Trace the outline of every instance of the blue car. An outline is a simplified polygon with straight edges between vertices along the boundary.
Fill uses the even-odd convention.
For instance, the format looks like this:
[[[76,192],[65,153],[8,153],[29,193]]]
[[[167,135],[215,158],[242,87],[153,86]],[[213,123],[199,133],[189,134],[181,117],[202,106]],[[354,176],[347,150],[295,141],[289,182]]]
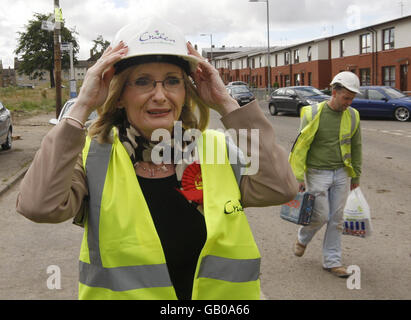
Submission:
[[[404,122],[410,120],[411,108],[411,98],[400,91],[394,88],[387,86],[362,86],[360,89],[361,94],[357,94],[351,105],[351,106],[359,111],[361,117],[389,118],[393,118],[396,120]]]

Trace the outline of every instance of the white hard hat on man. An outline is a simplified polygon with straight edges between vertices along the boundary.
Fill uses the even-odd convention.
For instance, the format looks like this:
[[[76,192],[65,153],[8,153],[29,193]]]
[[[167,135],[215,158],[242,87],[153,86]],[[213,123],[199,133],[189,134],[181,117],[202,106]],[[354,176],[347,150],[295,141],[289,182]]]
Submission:
[[[121,60],[115,64],[116,74],[125,69],[129,64],[152,62],[169,62],[182,65],[180,66],[188,73],[195,71],[199,61],[198,58],[188,54],[187,46],[187,42],[182,32],[174,25],[168,23],[163,20],[156,17],[149,17],[127,25],[118,31],[110,46],[115,46],[122,40],[129,48],[127,55]]]
[[[338,73],[333,79],[330,85],[339,84],[346,89],[352,92],[356,93],[360,93],[360,82],[358,77],[352,72],[348,71],[345,71]]]

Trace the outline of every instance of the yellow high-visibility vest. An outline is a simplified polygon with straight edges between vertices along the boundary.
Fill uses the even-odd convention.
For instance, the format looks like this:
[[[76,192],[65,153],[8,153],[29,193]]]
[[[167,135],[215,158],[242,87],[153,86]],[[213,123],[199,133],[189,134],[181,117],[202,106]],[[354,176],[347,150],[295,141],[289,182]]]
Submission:
[[[133,167],[128,154],[114,130],[113,144],[100,144],[88,137],[83,151],[83,163],[87,176],[89,192],[89,211],[86,218],[79,262],[80,266],[79,299],[177,299],[175,291],[169,275],[163,249]],[[260,299],[260,285],[259,274],[261,257],[240,202],[241,196],[238,184],[226,154],[224,164],[200,163],[203,183],[204,214],[207,231],[207,238],[198,260],[193,282],[192,299]],[[226,147],[224,134],[211,130],[206,130],[196,146],[201,160],[206,158],[206,154],[211,151],[206,148],[205,137],[212,137],[218,146]]]
[[[306,168],[306,158],[312,142],[319,127],[320,115],[327,101],[325,101],[313,106],[306,106],[301,109],[301,124],[300,133],[293,146],[289,157],[289,161],[295,176],[299,181],[303,181]],[[356,177],[356,174],[352,166],[351,147],[351,139],[358,128],[360,121],[359,112],[353,108],[349,107],[347,110],[343,111],[340,127],[339,137],[341,154],[347,172],[350,177]]]

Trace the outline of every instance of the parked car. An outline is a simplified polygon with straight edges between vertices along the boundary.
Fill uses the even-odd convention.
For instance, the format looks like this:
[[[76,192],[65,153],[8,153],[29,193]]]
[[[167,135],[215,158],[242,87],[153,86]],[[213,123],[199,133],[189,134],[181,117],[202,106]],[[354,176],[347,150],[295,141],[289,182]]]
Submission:
[[[361,94],[357,94],[352,103],[352,106],[359,111],[361,117],[393,118],[396,120],[404,122],[410,120],[411,108],[411,98],[400,91],[394,88],[387,86],[361,86],[360,89]]]
[[[0,102],[0,144],[3,150],[6,150],[11,149],[12,145],[12,133],[13,129],[11,115],[10,111]]]
[[[243,85],[236,85],[234,86],[226,86],[227,90],[231,97],[232,97],[238,102],[240,106],[242,106],[250,102],[255,99],[255,98],[254,94],[250,91],[248,87]]]
[[[244,82],[240,81],[233,81],[235,82],[230,82],[226,85],[229,86],[239,85],[248,86],[248,84]]]
[[[68,114],[71,108],[74,104],[76,100],[76,98],[72,98],[74,99],[70,99],[66,102],[61,110],[61,111],[58,118],[53,118],[49,120],[49,123],[55,125],[59,123],[62,119],[64,115]],[[90,115],[88,119],[85,124],[86,127],[89,127],[93,120],[95,120],[97,117],[98,116],[96,111],[93,111]]]
[[[271,94],[269,102],[269,110],[271,115],[275,115],[279,112],[290,112],[298,115],[300,114],[300,110],[303,106],[315,104],[330,99],[330,96],[323,93],[319,90],[311,86],[294,86],[292,87],[288,87],[280,88],[276,90]]]

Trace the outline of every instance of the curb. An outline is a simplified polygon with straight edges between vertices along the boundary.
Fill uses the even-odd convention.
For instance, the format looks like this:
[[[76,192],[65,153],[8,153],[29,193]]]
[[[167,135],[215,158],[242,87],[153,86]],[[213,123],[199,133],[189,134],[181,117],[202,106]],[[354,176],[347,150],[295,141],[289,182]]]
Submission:
[[[6,184],[2,184],[0,187],[0,196],[1,196],[5,193],[19,180],[23,177],[28,170],[30,166],[29,164],[23,168],[19,170],[16,174],[9,179],[8,180]]]

